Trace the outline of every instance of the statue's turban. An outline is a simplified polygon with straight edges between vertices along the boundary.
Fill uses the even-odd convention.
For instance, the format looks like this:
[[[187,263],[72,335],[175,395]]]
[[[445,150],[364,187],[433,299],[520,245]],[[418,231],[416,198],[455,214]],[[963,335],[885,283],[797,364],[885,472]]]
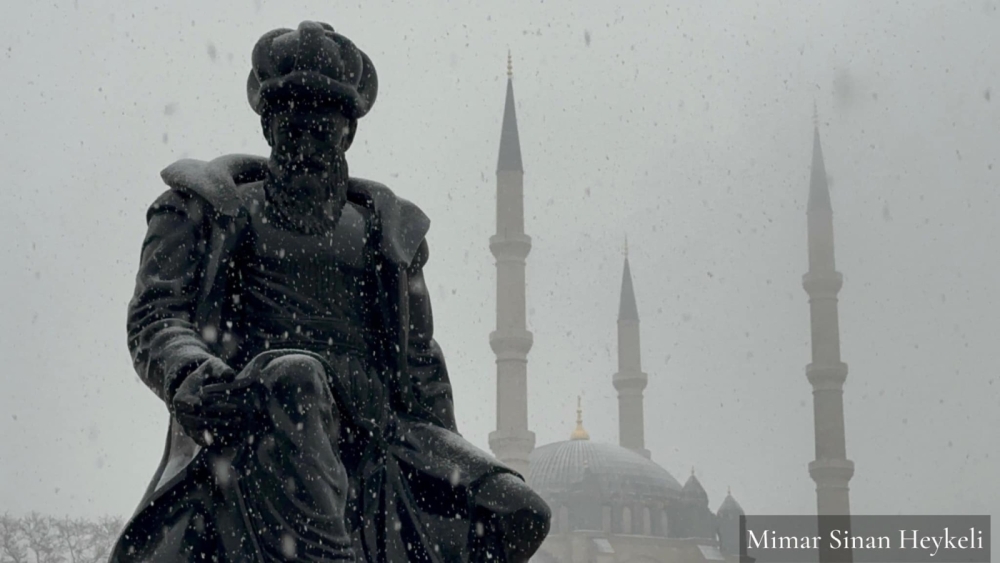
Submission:
[[[252,56],[252,69],[248,78],[247,90],[250,106],[260,115],[291,109],[308,111],[321,109],[336,110],[350,118],[361,118],[371,109],[377,94],[377,77],[372,61],[347,38],[335,32],[329,24],[308,21],[300,23],[297,30],[278,29],[265,34],[255,45]]]

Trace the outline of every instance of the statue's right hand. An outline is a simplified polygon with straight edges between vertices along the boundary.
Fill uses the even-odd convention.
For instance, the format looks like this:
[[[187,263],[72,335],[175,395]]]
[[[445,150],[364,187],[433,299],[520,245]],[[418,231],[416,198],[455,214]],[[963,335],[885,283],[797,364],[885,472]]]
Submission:
[[[182,381],[173,397],[172,402],[174,416],[188,435],[202,446],[230,443],[242,429],[247,418],[255,409],[254,402],[249,394],[243,393],[250,385],[249,381],[237,381],[235,371],[220,359],[212,357],[204,361]]]

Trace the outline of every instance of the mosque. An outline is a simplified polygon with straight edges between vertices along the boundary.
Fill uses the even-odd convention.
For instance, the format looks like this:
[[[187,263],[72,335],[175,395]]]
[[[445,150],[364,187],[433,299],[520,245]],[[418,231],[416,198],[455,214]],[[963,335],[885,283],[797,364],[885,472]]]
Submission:
[[[497,229],[489,244],[497,267],[497,326],[489,338],[497,363],[497,427],[489,436],[489,446],[496,457],[527,476],[528,483],[549,503],[553,513],[550,534],[532,561],[550,563],[609,563],[739,561],[738,528],[743,509],[730,493],[713,512],[707,493],[693,471],[683,484],[653,460],[644,443],[643,394],[648,378],[641,367],[639,310],[634,292],[627,251],[624,259],[618,318],[618,370],[611,379],[619,401],[619,444],[593,442],[584,427],[578,398],[577,424],[567,440],[535,447],[535,435],[528,428],[527,391],[527,357],[534,339],[526,328],[525,267],[532,240],[524,231],[523,172],[515,106],[510,56],[497,169]],[[853,465],[845,456],[841,390],[848,367],[840,361],[836,300],[842,279],[834,269],[832,215],[817,126],[815,137],[808,209],[810,269],[802,281],[810,297],[813,332],[813,361],[805,371],[814,388],[816,420],[817,459],[808,466],[817,487],[819,513],[848,514],[847,483],[853,473]]]

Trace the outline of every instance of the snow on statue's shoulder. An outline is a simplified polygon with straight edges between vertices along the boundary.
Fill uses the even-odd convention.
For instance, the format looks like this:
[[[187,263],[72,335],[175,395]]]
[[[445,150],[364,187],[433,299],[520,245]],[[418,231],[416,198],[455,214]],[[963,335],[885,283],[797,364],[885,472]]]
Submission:
[[[227,215],[236,215],[240,206],[240,198],[237,190],[239,185],[264,180],[267,170],[267,158],[251,155],[233,154],[220,157],[208,162],[194,159],[183,159],[175,162],[161,172],[161,177],[166,184],[174,189],[194,193],[208,200],[218,212]]]

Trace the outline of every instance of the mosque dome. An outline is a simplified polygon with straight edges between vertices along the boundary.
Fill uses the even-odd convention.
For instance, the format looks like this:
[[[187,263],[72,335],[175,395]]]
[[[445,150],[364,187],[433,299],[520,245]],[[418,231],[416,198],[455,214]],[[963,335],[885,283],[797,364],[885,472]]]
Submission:
[[[679,482],[663,468],[640,454],[616,445],[594,442],[587,439],[576,439],[549,444],[535,449],[529,456],[528,484],[543,497],[568,491],[588,474],[599,482],[602,498],[615,495],[649,497],[677,497],[681,489]]]
[[[578,407],[577,426],[571,435],[571,439],[538,447],[529,455],[528,485],[545,497],[569,492],[586,478],[598,485],[601,497],[608,498],[615,496],[653,498],[677,498],[682,488],[679,482],[664,469],[647,458],[631,450],[616,445],[592,442],[582,424],[582,412]]]

